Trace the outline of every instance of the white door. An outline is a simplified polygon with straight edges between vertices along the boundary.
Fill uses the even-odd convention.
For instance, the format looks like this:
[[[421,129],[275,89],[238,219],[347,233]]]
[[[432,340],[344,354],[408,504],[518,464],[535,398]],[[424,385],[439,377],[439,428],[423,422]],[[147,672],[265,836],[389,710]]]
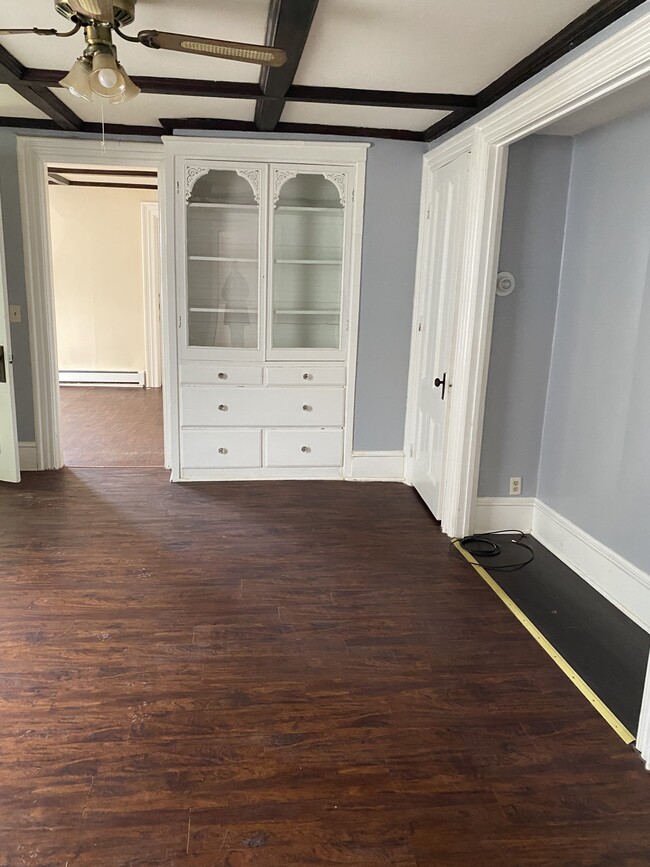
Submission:
[[[0,481],[20,482],[20,475],[13,378],[8,301],[1,213],[0,216]]]
[[[462,270],[462,236],[465,225],[470,155],[466,154],[434,171],[431,180],[427,205],[428,237],[426,259],[423,265],[424,282],[418,318],[417,338],[419,345],[417,356],[412,480],[416,489],[437,519],[441,517],[447,415],[452,394],[452,372],[450,368],[455,327],[455,311]]]

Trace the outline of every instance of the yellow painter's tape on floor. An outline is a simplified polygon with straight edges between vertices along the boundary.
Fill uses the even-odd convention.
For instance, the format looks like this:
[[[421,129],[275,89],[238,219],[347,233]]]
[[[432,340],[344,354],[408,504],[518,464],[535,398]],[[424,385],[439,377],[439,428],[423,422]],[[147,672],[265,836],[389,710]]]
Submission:
[[[460,542],[456,538],[452,544],[470,564],[551,658],[567,676],[627,745],[635,742],[635,737],[608,708],[596,694],[546,638],[518,606],[479,563],[461,546]]]

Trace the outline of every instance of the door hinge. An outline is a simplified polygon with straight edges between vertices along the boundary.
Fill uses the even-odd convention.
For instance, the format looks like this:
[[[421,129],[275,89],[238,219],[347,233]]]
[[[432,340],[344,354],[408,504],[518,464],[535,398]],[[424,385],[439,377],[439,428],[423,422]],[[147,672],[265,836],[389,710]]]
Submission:
[[[351,200],[353,204],[355,200],[355,191],[353,188],[351,195]]]
[[[418,325],[418,332],[421,332],[422,330],[422,322],[419,322]]]
[[[178,195],[180,192],[180,180],[177,180],[176,183],[176,191]]]
[[[409,450],[409,454],[410,458],[413,458],[414,454],[414,447],[412,443]]]
[[[431,213],[431,209],[430,206],[428,206],[426,212],[426,219],[429,220],[430,218]]]
[[[182,327],[182,316],[180,315],[178,315],[178,328],[181,329]]]

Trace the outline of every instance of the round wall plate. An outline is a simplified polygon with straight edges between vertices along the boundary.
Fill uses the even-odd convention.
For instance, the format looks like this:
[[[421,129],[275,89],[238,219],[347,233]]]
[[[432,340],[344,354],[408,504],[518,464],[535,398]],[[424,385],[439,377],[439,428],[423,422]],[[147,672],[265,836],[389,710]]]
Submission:
[[[511,273],[506,271],[502,271],[497,274],[496,289],[496,294],[501,297],[509,295],[514,291],[516,285],[515,276]]]

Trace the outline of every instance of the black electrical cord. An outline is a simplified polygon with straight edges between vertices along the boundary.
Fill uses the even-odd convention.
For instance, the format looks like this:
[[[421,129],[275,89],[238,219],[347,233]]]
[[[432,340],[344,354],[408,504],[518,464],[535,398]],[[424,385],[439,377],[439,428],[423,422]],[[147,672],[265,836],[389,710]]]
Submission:
[[[456,542],[475,559],[498,557],[503,551],[503,546],[488,537],[503,534],[517,534],[519,538],[509,540],[510,543],[527,550],[530,556],[524,562],[501,565],[503,566],[490,565],[489,571],[497,571],[510,572],[519,570],[534,560],[535,555],[533,549],[522,541],[527,535],[521,530],[501,530],[486,535],[474,534],[458,539],[453,539],[450,545],[450,551],[460,559],[465,559],[459,553],[454,544]]]

